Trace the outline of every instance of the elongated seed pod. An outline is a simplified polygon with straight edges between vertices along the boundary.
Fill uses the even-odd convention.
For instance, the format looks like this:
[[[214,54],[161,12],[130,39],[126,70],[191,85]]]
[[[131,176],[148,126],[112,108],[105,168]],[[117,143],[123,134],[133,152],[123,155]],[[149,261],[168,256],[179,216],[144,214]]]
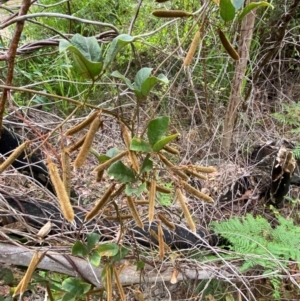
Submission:
[[[165,255],[165,251],[164,244],[165,246],[164,237],[163,231],[162,229],[160,221],[158,224],[158,234],[159,250],[159,255],[161,260],[163,260],[163,259]]]
[[[134,151],[129,151],[129,157],[131,164],[133,170],[138,174],[140,169],[139,167],[139,163],[138,162],[137,157]]]
[[[193,176],[203,180],[207,180],[207,177],[203,175],[198,173],[191,168],[188,168],[188,167],[184,169],[186,173],[187,173]]]
[[[177,199],[179,202],[183,212],[184,216],[187,221],[187,223],[192,232],[196,233],[196,227],[185,201],[185,198],[180,188],[176,188],[176,193]]]
[[[122,158],[123,157],[128,154],[128,150],[124,151],[115,156],[101,164],[94,169],[94,172],[99,172],[99,171],[107,169],[107,168],[115,162]]]
[[[26,291],[28,284],[32,277],[33,273],[35,270],[37,266],[41,261],[46,253],[47,252],[38,253],[40,252],[35,252],[29,264],[26,272],[22,279],[19,283],[14,292],[13,298],[14,297],[19,294],[21,295]]]
[[[127,127],[122,123],[121,124],[121,128],[122,136],[125,144],[128,150],[129,148],[130,150],[131,138],[131,134],[129,132]]]
[[[119,276],[119,272],[116,267],[117,266],[113,265],[113,270],[115,282],[116,282],[120,297],[121,301],[126,301],[126,296],[124,292],[123,287],[120,281]]]
[[[104,170],[101,170],[97,172],[96,178],[96,182],[101,182],[104,174]]]
[[[98,130],[101,123],[100,116],[97,116],[92,123],[90,127],[85,140],[74,162],[74,167],[77,168],[82,166],[85,161],[87,157],[93,141],[95,135]]]
[[[181,183],[186,191],[192,194],[198,198],[199,198],[206,202],[214,202],[214,200],[209,196],[201,192],[190,185],[187,182],[183,181]]]
[[[156,180],[154,177],[151,182],[148,196],[149,200],[149,202],[148,217],[149,223],[153,223],[152,222],[154,218],[155,205],[156,191]]]
[[[4,172],[22,153],[26,148],[28,146],[29,142],[27,141],[18,146],[9,156],[0,166],[0,173]],[[4,143],[6,142],[2,142],[0,143]]]
[[[170,0],[154,0],[159,3],[163,3],[168,1]]]
[[[135,204],[140,205],[149,205],[149,201],[147,200],[134,200]]]
[[[94,218],[99,212],[107,203],[111,198],[110,197],[114,190],[116,184],[114,182],[106,191],[100,200],[98,200],[92,210],[86,214],[85,218],[85,222],[90,220]]]
[[[80,148],[83,144],[86,138],[87,134],[87,132],[82,138],[73,144],[68,148],[66,148],[66,152],[68,152],[70,154],[74,151]]]
[[[106,300],[108,301],[112,301],[112,279],[111,268],[110,264],[107,264],[106,267],[106,288],[105,286],[106,290],[106,296],[107,294]]]
[[[67,193],[70,198],[71,186],[71,172],[70,157],[68,151],[67,153],[65,149],[62,150],[61,158],[62,164],[62,168],[63,182]]]
[[[186,56],[183,64],[185,67],[189,66],[193,58],[197,48],[199,44],[201,35],[200,30],[197,30],[196,34],[195,34],[191,44],[188,52]]]
[[[68,136],[72,135],[78,132],[86,127],[91,124],[96,117],[99,113],[99,111],[95,111],[87,118],[83,121],[73,127],[65,132],[65,135]]]
[[[173,230],[177,229],[176,228],[174,224],[175,223],[170,222],[163,214],[159,213],[158,212],[157,216],[167,227]]]
[[[160,18],[170,18],[187,17],[191,17],[192,15],[192,14],[185,11],[179,10],[156,10],[152,12],[153,15]]]
[[[137,211],[135,204],[132,198],[133,197],[127,196],[127,203],[133,217],[138,227],[142,228],[143,230],[144,228],[144,226]]]
[[[216,172],[217,171],[215,167],[211,166],[205,167],[206,166],[191,165],[192,168],[199,172],[208,173]]]
[[[175,155],[179,155],[180,153],[178,150],[168,145],[165,145],[163,148],[164,150],[170,153]]]
[[[48,166],[50,177],[57,195],[60,205],[63,214],[66,220],[70,222],[73,222],[74,218],[74,212],[70,202],[69,198],[62,180],[60,178],[57,166],[48,158]]]
[[[104,219],[107,220],[118,220],[122,219],[120,220],[132,219],[133,217],[134,216],[128,214],[128,215],[111,216],[106,216],[105,214]]]
[[[167,188],[156,185],[156,189],[157,191],[162,193],[169,194],[173,191]],[[149,181],[146,182],[148,190],[150,189],[150,186],[151,182]]]
[[[159,242],[159,238],[156,232],[152,229],[150,229],[150,235],[154,237],[157,242]],[[165,250],[171,251],[170,247],[164,242],[164,246]]]
[[[236,51],[228,40],[226,36],[221,30],[222,29],[218,29],[219,39],[220,37],[221,42],[225,49],[228,54],[235,60],[239,60],[240,58],[239,54]]]
[[[111,195],[111,199],[115,199],[116,197],[120,196],[121,193],[125,190],[126,184],[124,183],[122,184],[121,184],[117,190]]]
[[[185,173],[177,169],[176,166],[173,165],[166,157],[159,153],[160,154],[158,154],[162,162],[168,167],[172,169],[172,173],[173,172],[178,175],[178,176],[184,180],[188,180],[189,178]]]

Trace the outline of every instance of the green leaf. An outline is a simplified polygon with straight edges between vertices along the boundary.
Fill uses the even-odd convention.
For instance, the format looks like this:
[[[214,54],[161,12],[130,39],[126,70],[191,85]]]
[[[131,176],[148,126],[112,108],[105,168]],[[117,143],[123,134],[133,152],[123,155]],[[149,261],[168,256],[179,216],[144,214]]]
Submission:
[[[235,8],[236,11],[240,9],[243,5],[245,1],[246,0],[232,0],[232,3]]]
[[[89,252],[86,246],[87,245],[84,245],[81,241],[77,240],[73,246],[72,249],[72,255],[79,256],[86,256],[88,253]]]
[[[236,10],[231,1],[232,0],[220,0],[220,6],[219,4],[220,10],[220,15],[222,19],[226,22],[231,21],[234,19]]]
[[[86,59],[92,62],[100,62],[101,58],[101,50],[97,40],[95,37],[85,37],[79,34],[75,34],[72,38],[71,41],[72,45],[73,45],[83,54]]]
[[[134,92],[137,97],[137,98],[141,99],[147,96],[150,92],[150,91],[157,82],[169,83],[167,77],[162,74],[161,74],[157,77],[151,76],[151,71],[152,73],[153,68],[148,68],[146,67],[139,70],[136,75],[134,83]]]
[[[113,176],[116,180],[122,183],[126,183],[135,181],[135,172],[131,169],[124,165],[121,161],[117,161],[110,166],[108,170],[108,174],[109,176]]]
[[[117,254],[112,257],[112,260],[115,262],[119,261],[125,258],[128,254],[130,250],[128,248],[121,246],[120,246]]]
[[[86,283],[76,278],[68,277],[70,278],[65,279],[62,284],[62,289],[71,294],[74,296],[80,296],[85,294],[90,290],[91,286],[91,284]]]
[[[93,265],[97,267],[98,266],[100,265],[101,260],[101,256],[98,252],[97,250],[94,250],[88,257],[89,262]]]
[[[136,187],[132,186],[128,184],[126,186],[125,190],[125,194],[128,196],[130,196],[134,194],[134,195],[139,196],[143,193],[142,192],[146,191],[146,183],[142,183],[142,184]]]
[[[252,2],[247,5],[242,11],[238,18],[238,21],[241,21],[245,16],[246,15],[252,10],[258,7],[267,6],[272,8],[273,10],[274,8],[274,6],[273,6],[269,3],[265,1],[261,1],[259,2]]]
[[[105,57],[104,62],[104,66],[102,67],[106,70],[109,65],[115,58],[119,51],[127,45],[131,43],[135,40],[135,39],[136,38],[126,34],[122,34],[113,39],[113,40],[110,45]]]
[[[144,160],[140,171],[141,174],[145,172],[148,172],[152,170],[153,168],[153,162],[150,158],[150,157],[149,153]]]
[[[95,246],[97,242],[98,244],[100,237],[101,236],[97,233],[89,233],[91,234],[87,234],[87,249],[89,253]]]
[[[97,252],[102,256],[106,256],[110,257],[114,256],[118,253],[119,249],[118,245],[114,243],[108,243],[100,245],[97,248]]]
[[[118,148],[114,147],[114,148],[109,149],[106,154],[109,158],[111,158],[115,156],[120,152]]]
[[[99,162],[99,163],[103,163],[110,159],[111,159],[111,157],[106,155],[102,155],[104,154],[98,156],[100,157],[97,158]]]
[[[59,46],[59,52],[67,51],[67,50],[71,52],[73,59],[73,65],[74,69],[81,77],[93,79],[101,73],[102,67],[102,63],[100,62],[101,56],[101,51],[97,41],[94,37],[84,37],[78,34],[77,34],[72,38],[71,43],[65,40],[61,40]]]
[[[154,146],[153,145],[164,137],[168,129],[170,118],[167,116],[163,116],[152,120],[149,123],[147,133],[148,138],[150,145]]]
[[[136,263],[137,269],[137,271],[139,271],[143,269],[145,265],[145,262],[141,261],[139,261]]]
[[[145,141],[138,137],[133,137],[131,141],[130,148],[130,150],[134,151],[147,152],[151,152],[152,149],[151,148],[148,142]]]
[[[124,81],[129,89],[132,90],[134,90],[134,86],[131,84],[130,80],[123,75],[118,71],[115,71],[110,74],[114,77],[118,78]]]
[[[74,301],[76,300],[76,296],[73,295],[75,294],[69,293],[65,293],[63,296],[62,301]]]
[[[179,133],[165,137],[157,142],[153,145],[153,151],[158,152],[162,149],[163,149],[163,147],[173,140],[177,138],[180,134]]]
[[[11,270],[7,268],[2,268],[0,271],[0,280],[1,280],[7,285],[11,285],[11,287],[14,281],[14,276]]]

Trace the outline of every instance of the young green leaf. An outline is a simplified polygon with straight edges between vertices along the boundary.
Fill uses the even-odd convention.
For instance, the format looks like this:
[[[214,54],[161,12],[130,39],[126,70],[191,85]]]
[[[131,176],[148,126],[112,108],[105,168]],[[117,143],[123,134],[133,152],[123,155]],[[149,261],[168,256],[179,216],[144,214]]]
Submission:
[[[176,134],[165,137],[158,141],[153,145],[153,151],[158,152],[164,148],[164,146],[165,146],[170,142],[175,139],[181,134],[178,133]]]
[[[87,234],[87,249],[89,253],[95,246],[98,241],[99,243],[100,235],[97,233],[91,233]]]
[[[163,117],[158,117],[150,121],[148,127],[147,134],[150,145],[154,146],[153,145],[164,137],[168,129],[170,118],[167,116],[161,116]]]
[[[131,141],[130,148],[130,150],[134,151],[147,152],[151,152],[151,148],[149,144],[145,141],[140,138],[137,137],[133,137]]]
[[[131,169],[124,165],[121,161],[117,161],[110,166],[108,170],[108,174],[109,176],[113,176],[116,180],[122,183],[124,183],[133,182],[135,179],[135,172]]]
[[[101,261],[101,255],[99,254],[97,250],[94,250],[88,257],[89,262],[94,266],[99,266]]]
[[[97,248],[97,252],[102,256],[106,256],[110,257],[114,256],[118,253],[119,249],[118,245],[114,243],[104,243],[106,244],[99,245]]]
[[[89,252],[89,251],[86,245],[84,245],[81,241],[77,240],[73,246],[72,249],[72,255],[81,256],[86,256]]]
[[[66,279],[65,279],[62,284],[62,289],[74,295],[75,296],[81,296],[85,294],[90,290],[91,286],[91,284],[86,283],[80,280],[80,279],[70,277]]]
[[[242,11],[238,18],[238,21],[240,21],[252,10],[258,7],[267,6],[272,8],[273,9],[275,8],[269,3],[265,1],[261,1],[259,2],[252,2],[247,5]]]
[[[134,86],[132,85],[130,80],[123,75],[118,71],[113,71],[115,72],[112,72],[111,76],[114,76],[112,77],[118,78],[124,81],[127,86],[130,90],[134,90]]]
[[[233,5],[231,0],[220,0],[220,6],[219,4],[220,10],[220,15],[222,19],[226,22],[231,21],[234,19],[236,10],[234,6]]]
[[[149,153],[144,160],[140,171],[141,174],[145,172],[148,172],[152,170],[153,168],[153,162],[150,158],[150,157]]]

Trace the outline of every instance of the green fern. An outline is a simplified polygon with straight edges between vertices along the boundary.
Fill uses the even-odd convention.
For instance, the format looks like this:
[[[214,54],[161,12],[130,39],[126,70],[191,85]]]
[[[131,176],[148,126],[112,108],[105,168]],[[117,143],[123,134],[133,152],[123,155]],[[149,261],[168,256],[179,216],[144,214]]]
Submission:
[[[294,151],[292,151],[295,158],[296,159],[300,159],[300,144],[297,144],[293,150]],[[300,132],[300,126],[299,128],[299,134]]]
[[[287,262],[290,260],[297,261],[300,267],[300,252],[299,248],[300,244],[300,227],[295,225],[292,219],[288,220],[283,217],[279,216],[278,219],[279,224],[276,228],[272,228],[267,220],[260,216],[254,217],[249,214],[240,220],[236,217],[224,222],[219,223],[215,222],[212,224],[214,231],[226,239],[230,244],[230,248],[244,257],[245,261],[240,270],[245,271],[255,266],[259,265],[266,269],[274,269],[282,267],[287,267]]]

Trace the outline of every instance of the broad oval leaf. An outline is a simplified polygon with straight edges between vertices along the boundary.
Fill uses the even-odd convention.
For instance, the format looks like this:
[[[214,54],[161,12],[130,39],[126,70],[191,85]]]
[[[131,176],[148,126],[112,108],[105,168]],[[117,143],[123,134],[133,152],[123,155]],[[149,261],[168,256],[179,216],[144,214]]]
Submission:
[[[234,19],[236,10],[231,1],[232,0],[220,0],[220,5],[219,3],[220,11],[220,15],[222,19],[226,22],[231,21]]]
[[[111,258],[114,262],[122,260],[122,259],[126,257],[130,250],[128,248],[121,246],[120,246],[117,254],[115,255]]]
[[[110,158],[111,158],[117,155],[118,153],[119,155],[120,150],[118,148],[114,147],[112,148],[111,148],[107,151],[106,155]]]
[[[158,117],[150,121],[148,126],[147,133],[148,139],[151,146],[153,146],[153,145],[164,137],[168,129],[170,118],[167,116],[161,116],[163,117]]]
[[[72,249],[72,255],[81,256],[86,256],[88,253],[89,252],[86,245],[84,245],[81,241],[77,240],[73,246]]]
[[[90,290],[91,286],[91,284],[86,283],[76,278],[70,277],[66,279],[65,279],[62,284],[62,289],[76,296],[84,295],[86,293]]]
[[[124,47],[130,43],[132,43],[136,38],[126,34],[122,34],[114,38],[109,47],[104,60],[104,65],[103,67],[105,70],[114,59],[119,51]]]
[[[150,157],[149,153],[144,160],[140,171],[141,174],[145,172],[149,172],[149,171],[153,170],[153,162],[150,158]]]
[[[97,250],[94,250],[88,257],[89,262],[93,265],[97,267],[98,266],[100,265],[101,260],[101,256],[98,252]]]
[[[89,253],[95,246],[97,242],[98,243],[100,239],[100,235],[97,233],[90,233],[88,234],[87,235],[87,249]]]
[[[151,148],[148,142],[145,141],[138,137],[133,137],[131,141],[130,148],[130,150],[144,152],[151,152],[152,149]]]
[[[238,18],[238,21],[240,21],[252,10],[258,7],[267,6],[272,8],[273,9],[275,8],[269,3],[265,1],[261,1],[259,2],[252,2],[247,5],[242,11]]]
[[[177,138],[180,134],[178,132],[177,134],[171,135],[163,138],[157,142],[153,145],[153,151],[158,152],[163,149],[163,147],[173,140]]]
[[[108,243],[100,245],[97,248],[97,252],[102,256],[106,256],[110,257],[114,256],[118,253],[119,249],[118,245],[114,243]]]
[[[108,174],[109,176],[113,176],[116,180],[122,183],[127,183],[135,181],[135,172],[131,169],[124,165],[121,161],[117,161],[110,166],[108,170]]]
[[[135,77],[134,84],[135,89],[139,90],[140,92],[142,89],[142,85],[145,81],[148,77],[149,78],[153,69],[154,68],[143,67],[145,68],[140,69],[137,73]]]

